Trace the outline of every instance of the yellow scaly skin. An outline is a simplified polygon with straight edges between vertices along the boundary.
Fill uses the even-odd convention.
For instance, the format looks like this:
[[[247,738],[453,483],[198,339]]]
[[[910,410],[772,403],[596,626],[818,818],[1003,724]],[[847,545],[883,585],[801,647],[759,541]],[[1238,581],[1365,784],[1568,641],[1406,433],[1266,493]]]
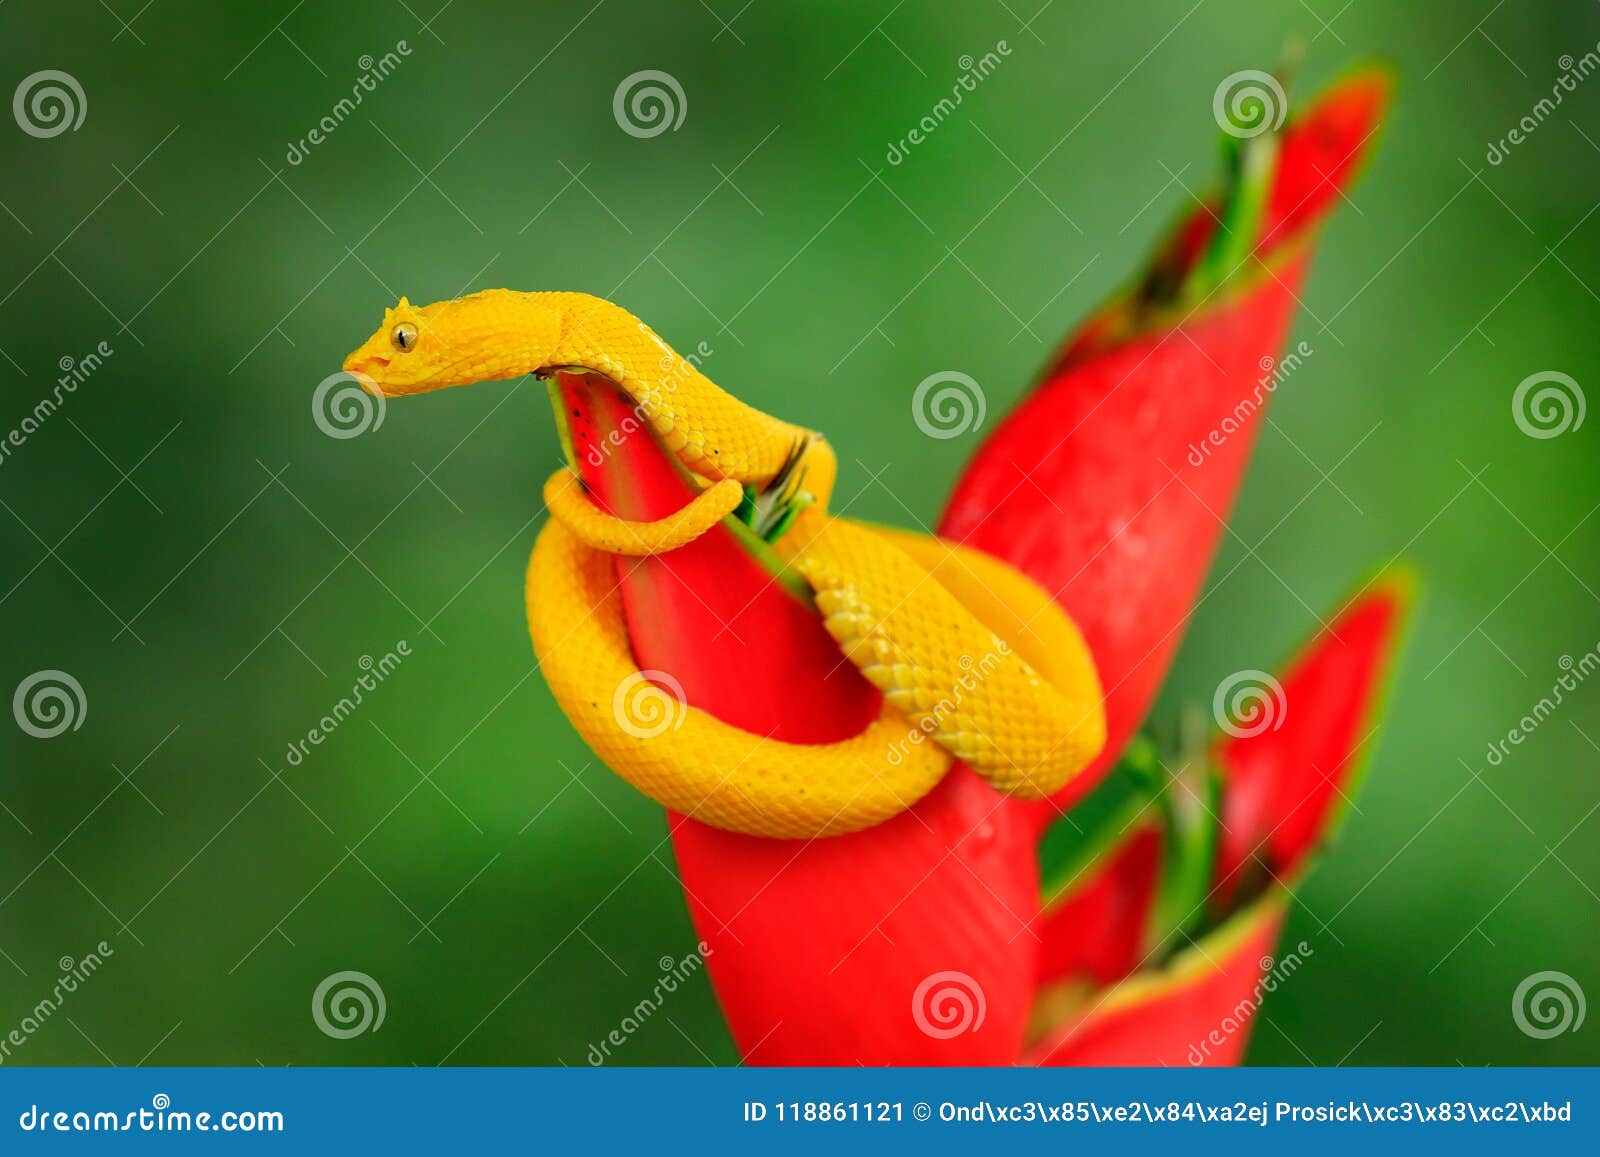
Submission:
[[[1106,738],[1102,695],[1089,653],[1077,629],[1046,593],[1014,569],[989,556],[924,535],[862,525],[825,512],[837,470],[834,452],[820,436],[756,410],[721,390],[629,312],[589,294],[491,290],[419,308],[402,299],[343,368],[388,396],[563,370],[602,374],[627,395],[651,430],[705,488],[679,512],[653,523],[629,522],[595,508],[571,466],[555,472],[544,489],[552,517],[534,546],[528,573],[527,604],[533,645],[555,697],[584,738],[612,768],[656,801],[716,826],[768,837],[810,837],[861,829],[899,813],[927,793],[959,757],[997,789],[1033,799],[1056,791],[1098,753]],[[745,487],[769,484],[788,464],[814,500],[775,544],[777,555],[811,587],[825,626],[847,656],[885,696],[880,716],[857,736],[832,744],[787,744],[739,730],[646,684],[634,661],[608,555],[661,553],[684,545],[734,513]],[[623,697],[642,692],[667,714],[642,726]],[[789,458],[803,444],[800,476]]]

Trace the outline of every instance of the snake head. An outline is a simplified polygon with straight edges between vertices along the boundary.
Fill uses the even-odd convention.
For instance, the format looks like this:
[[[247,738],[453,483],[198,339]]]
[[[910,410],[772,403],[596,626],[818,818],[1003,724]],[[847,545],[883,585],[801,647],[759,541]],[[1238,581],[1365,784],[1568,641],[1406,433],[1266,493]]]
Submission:
[[[561,317],[555,308],[542,304],[543,295],[496,289],[417,308],[403,296],[395,307],[385,310],[383,321],[374,333],[344,360],[343,370],[361,380],[366,388],[391,396],[402,396],[481,381],[518,377],[544,367],[561,336]]]

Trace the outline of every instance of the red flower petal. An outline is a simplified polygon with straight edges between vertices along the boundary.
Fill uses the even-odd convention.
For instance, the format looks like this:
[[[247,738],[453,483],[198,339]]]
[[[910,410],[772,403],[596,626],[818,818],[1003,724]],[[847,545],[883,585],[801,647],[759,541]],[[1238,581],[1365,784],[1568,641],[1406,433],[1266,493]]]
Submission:
[[[1102,756],[1051,804],[1034,805],[1038,823],[1052,819],[1095,785],[1137,729],[1166,674],[1222,529],[1253,441],[1256,414],[1195,465],[1188,457],[1262,374],[1258,362],[1277,353],[1287,330],[1304,267],[1303,259],[1252,291],[1161,336],[1143,337],[1076,364],[1038,389],[985,443],[959,485],[940,533],[1008,559],[1052,592],[1082,629],[1107,690],[1108,743]]]
[[[1035,987],[1029,921],[1037,907],[1037,877],[1032,830],[973,773],[960,766],[912,810],[868,831],[803,843],[741,836],[685,821],[673,827],[680,868],[697,930],[714,948],[709,970],[736,1041],[748,1063],[798,1065],[987,1065],[1012,1063],[1019,1053]],[[981,1025],[947,1037],[930,1035],[936,990],[951,982],[985,1010]]]
[[[1252,904],[1159,971],[1137,973],[1120,983],[1081,996],[1054,1015],[1059,1021],[1027,1055],[1036,1064],[1235,1064],[1241,1059],[1253,1017],[1263,993],[1256,985],[1272,967],[1271,956],[1293,885],[1357,788],[1354,780],[1376,729],[1384,683],[1393,670],[1414,596],[1414,583],[1408,572],[1396,569],[1370,582],[1307,647],[1279,682],[1283,691],[1259,733],[1229,739],[1215,748],[1224,776],[1216,878],[1222,906],[1238,889],[1258,854],[1278,877]],[[1083,893],[1079,911],[1092,919],[1097,895],[1127,893],[1140,882],[1128,868],[1133,839],[1115,852]],[[1076,929],[1063,926],[1062,939],[1076,931],[1105,934],[1102,924],[1088,923]],[[1077,969],[1103,983],[1109,970]],[[1061,946],[1047,937],[1046,954]]]
[[[1225,901],[1258,858],[1278,877],[1292,881],[1344,811],[1353,794],[1381,716],[1383,693],[1395,663],[1414,597],[1415,582],[1406,570],[1394,570],[1369,583],[1305,649],[1281,680],[1282,696],[1270,710],[1272,722],[1265,730],[1218,743],[1214,757],[1223,771],[1222,822],[1216,871],[1220,894]]]
[[[1107,690],[1108,742],[1102,757],[1052,801],[1036,806],[1037,821],[1045,824],[1095,786],[1141,723],[1176,650],[1230,509],[1268,392],[1261,389],[1284,342],[1311,251],[1301,240],[1336,200],[1340,182],[1352,176],[1374,129],[1387,93],[1387,78],[1365,73],[1336,89],[1285,133],[1267,226],[1275,241],[1262,272],[1244,288],[1229,290],[1174,328],[1102,346],[1114,305],[1068,344],[1059,365],[982,446],[957,487],[939,532],[1010,560],[1053,593],[1084,632]],[[1177,233],[1194,252],[1211,218],[1200,210]],[[1246,413],[1236,410],[1243,398],[1253,402]]]
[[[1271,966],[1270,956],[1281,928],[1286,896],[1276,890],[1207,939],[1201,946],[1180,954],[1168,968],[1156,973],[1142,973],[1089,998],[1082,1009],[1025,1054],[1023,1063],[1052,1066],[1235,1065],[1242,1060],[1259,995],[1258,985]]]
[[[1300,231],[1315,226],[1337,203],[1343,191],[1353,184],[1381,129],[1381,118],[1393,93],[1393,77],[1381,68],[1370,68],[1353,75],[1323,95],[1313,107],[1299,117],[1282,142],[1279,163],[1258,250],[1265,254]]]
[[[1057,898],[1046,895],[1041,921],[1038,978],[1040,985],[1069,981],[1083,981],[1100,988],[1123,978],[1139,966],[1146,950],[1145,931],[1160,878],[1164,840],[1158,815],[1148,807],[1134,824],[1118,835],[1114,845],[1062,887]]]

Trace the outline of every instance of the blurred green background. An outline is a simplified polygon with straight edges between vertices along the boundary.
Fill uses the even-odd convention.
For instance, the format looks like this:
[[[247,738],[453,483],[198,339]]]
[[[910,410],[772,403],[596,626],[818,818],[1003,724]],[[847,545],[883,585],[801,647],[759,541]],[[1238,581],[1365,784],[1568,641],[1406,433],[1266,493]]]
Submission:
[[[0,726],[0,1034],[52,992],[59,963],[107,942],[115,953],[6,1063],[580,1063],[693,943],[659,809],[592,762],[533,670],[519,592],[557,442],[538,383],[496,384],[391,406],[381,428],[343,441],[313,423],[311,393],[402,293],[426,302],[484,286],[585,289],[620,300],[682,349],[710,345],[709,374],[757,405],[826,430],[867,487],[853,514],[931,523],[976,437],[930,442],[910,420],[911,388],[951,366],[978,376],[996,416],[1018,397],[1056,339],[1135,268],[1165,221],[1210,183],[1217,150],[1211,93],[1231,71],[1274,65],[1288,37],[1305,37],[1301,98],[1364,57],[1394,61],[1402,83],[1382,150],[1327,231],[1296,332],[1316,350],[1277,397],[1232,527],[1156,717],[1208,698],[1223,673],[1275,663],[1359,575],[1403,551],[1426,573],[1427,598],[1359,812],[1310,882],[1285,937],[1312,941],[1316,956],[1267,1002],[1250,1054],[1255,1063],[1574,1063],[1600,1060],[1598,1025],[1536,1041],[1512,1023],[1511,992],[1531,972],[1560,969],[1600,996],[1600,687],[1585,686],[1499,767],[1484,754],[1600,636],[1597,423],[1545,441],[1518,432],[1509,398],[1529,373],[1559,369],[1591,387],[1600,336],[1600,78],[1585,81],[1497,166],[1485,155],[1600,37],[1594,4],[1162,1],[1142,4],[591,2],[372,0],[333,4],[14,0],[0,11],[4,85],[49,68],[75,76],[88,99],[82,128],[45,140],[2,126],[0,431],[18,427],[62,371],[105,341],[114,352],[0,467],[0,691],[45,668],[72,672],[88,700],[80,729],[46,741]],[[614,1063],[730,1063],[736,1058],[703,975],[613,1054]],[[318,981],[347,968],[378,977],[389,1007],[382,1031],[334,1041],[307,1014]],[[687,96],[682,127],[646,141],[618,129],[611,98],[623,76],[668,71]],[[412,651],[351,719],[295,767],[286,750],[401,639]],[[1012,55],[902,165],[884,154],[998,40]],[[286,154],[400,40],[411,52],[297,165]]]

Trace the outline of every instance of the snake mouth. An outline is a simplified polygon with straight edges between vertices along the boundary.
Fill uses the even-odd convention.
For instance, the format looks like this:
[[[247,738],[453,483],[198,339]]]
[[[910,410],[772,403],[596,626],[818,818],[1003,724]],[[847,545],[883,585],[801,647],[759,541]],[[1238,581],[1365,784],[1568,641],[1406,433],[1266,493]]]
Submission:
[[[378,380],[378,376],[388,367],[389,360],[376,354],[360,358],[353,357],[346,360],[341,371],[354,380],[370,395],[380,398],[392,395],[393,391],[387,388]]]

